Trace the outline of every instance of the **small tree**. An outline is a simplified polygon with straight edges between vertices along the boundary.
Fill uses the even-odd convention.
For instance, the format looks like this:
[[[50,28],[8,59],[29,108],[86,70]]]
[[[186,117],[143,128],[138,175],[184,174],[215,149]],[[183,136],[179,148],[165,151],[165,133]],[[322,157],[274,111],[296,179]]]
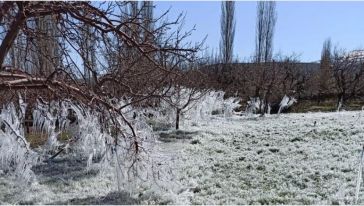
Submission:
[[[203,86],[205,81],[204,75],[190,65],[191,68],[187,71],[181,71],[179,76],[175,79],[173,85],[170,89],[166,95],[164,99],[171,107],[175,109],[175,116],[176,114],[175,123],[175,128],[177,131],[180,127],[180,116],[190,109],[204,96],[205,96],[208,91],[208,89]]]
[[[349,99],[354,97],[358,95],[359,93],[363,91],[364,87],[362,83],[364,75],[364,59],[361,57],[356,57],[355,55],[351,55],[351,53],[347,53],[343,50],[335,49],[332,59],[333,62],[332,67],[337,98],[337,109],[340,110],[344,106]]]

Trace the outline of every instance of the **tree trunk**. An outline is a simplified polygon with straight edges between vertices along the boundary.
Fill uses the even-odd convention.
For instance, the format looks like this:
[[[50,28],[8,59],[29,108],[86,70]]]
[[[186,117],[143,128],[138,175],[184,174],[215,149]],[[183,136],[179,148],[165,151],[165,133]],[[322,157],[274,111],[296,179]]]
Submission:
[[[175,127],[177,131],[179,128],[180,115],[181,109],[177,109],[176,114],[176,125],[175,126],[177,127]]]
[[[15,39],[17,36],[20,30],[26,19],[25,15],[23,11],[19,11],[17,15],[15,20],[12,23],[9,29],[9,30],[5,36],[0,47],[0,69],[1,69],[7,54],[13,44]]]
[[[337,107],[337,111],[340,111],[341,109],[344,105],[344,95],[343,94],[339,94],[338,97]]]
[[[255,97],[259,97],[260,89],[260,87],[259,86],[255,86]]]

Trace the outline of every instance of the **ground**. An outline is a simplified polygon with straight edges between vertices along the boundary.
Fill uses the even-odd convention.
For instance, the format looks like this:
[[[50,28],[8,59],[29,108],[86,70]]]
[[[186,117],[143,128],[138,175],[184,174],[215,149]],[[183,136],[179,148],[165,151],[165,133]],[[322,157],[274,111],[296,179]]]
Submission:
[[[198,128],[199,134],[193,138],[201,143],[190,145],[186,150],[185,168],[182,176],[196,182],[197,190],[191,198],[191,203],[196,204],[322,204],[353,203],[355,192],[356,180],[359,156],[363,143],[363,119],[360,112],[342,112],[338,113],[318,113],[274,115],[262,118],[258,117],[243,117],[228,119],[223,121],[219,118],[209,121],[209,123]]]
[[[85,171],[81,168],[82,164],[72,161],[61,159],[51,164],[44,164],[36,166],[34,170],[38,175],[38,182],[31,187],[31,191],[24,195],[16,192],[18,188],[10,186],[8,180],[0,177],[0,202],[13,204],[20,203],[67,204],[127,204],[150,203],[201,204],[354,204],[360,153],[364,142],[364,112],[349,112],[315,113],[304,113],[273,115],[264,117],[246,116],[236,116],[229,118],[216,117],[192,126],[184,125],[179,132],[165,131],[160,134],[162,138],[158,143],[158,151],[162,154],[164,162],[168,163],[174,176],[173,181],[178,187],[171,186],[173,195],[157,196],[138,195],[130,197],[126,194],[120,197],[117,192],[117,186],[110,175]],[[359,203],[364,203],[364,189],[360,194]]]

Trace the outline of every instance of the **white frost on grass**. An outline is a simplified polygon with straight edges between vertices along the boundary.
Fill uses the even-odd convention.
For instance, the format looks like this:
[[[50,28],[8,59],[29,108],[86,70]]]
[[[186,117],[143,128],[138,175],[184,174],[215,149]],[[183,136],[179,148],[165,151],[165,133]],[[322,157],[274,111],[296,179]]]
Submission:
[[[355,195],[356,177],[360,152],[363,142],[364,129],[358,118],[359,112],[344,112],[342,113],[324,113],[286,114],[279,116],[271,116],[264,118],[236,117],[228,119],[214,118],[209,124],[198,128],[192,126],[187,130],[200,130],[199,134],[194,137],[200,144],[189,144],[181,160],[180,179],[197,183],[194,189],[195,193],[190,198],[190,203],[195,204],[337,204],[354,204]],[[364,202],[364,193],[362,188],[359,204]]]
[[[16,191],[4,178],[0,178],[0,203],[31,203],[46,204],[51,203],[96,204],[107,203],[112,204],[135,203],[154,204],[166,203],[185,204],[344,204],[353,204],[355,200],[356,180],[359,157],[363,142],[364,129],[361,123],[363,117],[359,117],[360,112],[342,112],[332,113],[283,114],[279,116],[273,115],[262,118],[251,116],[225,118],[213,116],[208,123],[195,126],[186,123],[185,131],[194,132],[191,140],[181,140],[165,143],[160,141],[151,153],[151,157],[156,161],[156,171],[164,171],[167,175],[155,173],[156,180],[167,177],[174,181],[161,180],[159,186],[142,183],[138,189],[139,195],[127,198],[119,199],[112,196],[117,190],[113,171],[103,171],[96,173],[79,169],[81,165],[75,159],[63,162],[62,157],[55,163],[46,166],[41,164],[35,169],[39,179],[39,184],[31,186],[31,191],[25,195],[17,195]],[[364,193],[362,187],[358,203],[364,203]]]

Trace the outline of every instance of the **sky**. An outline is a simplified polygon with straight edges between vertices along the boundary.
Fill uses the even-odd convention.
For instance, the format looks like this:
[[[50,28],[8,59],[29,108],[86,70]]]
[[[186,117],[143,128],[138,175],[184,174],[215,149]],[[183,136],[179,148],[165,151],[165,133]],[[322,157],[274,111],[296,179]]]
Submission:
[[[325,39],[331,38],[333,45],[348,51],[364,48],[364,2],[348,2],[344,1],[340,2],[317,2],[307,1],[303,2],[293,1],[289,2],[285,1],[279,1],[276,5],[277,17],[278,15],[273,42],[274,46],[274,54],[291,55],[293,54],[298,55],[300,60],[304,62],[316,61],[320,59],[322,45]],[[218,50],[220,38],[220,26],[221,2],[217,1],[154,1],[156,7],[154,13],[155,17],[169,9],[169,19],[174,19],[179,13],[183,12],[186,14],[184,26],[185,30],[192,29],[195,24],[196,29],[191,36],[189,40],[192,42],[202,41],[207,34],[205,45],[210,50]],[[236,28],[234,44],[234,55],[241,60],[246,60],[253,55],[255,48],[256,1],[237,1],[235,10]]]

